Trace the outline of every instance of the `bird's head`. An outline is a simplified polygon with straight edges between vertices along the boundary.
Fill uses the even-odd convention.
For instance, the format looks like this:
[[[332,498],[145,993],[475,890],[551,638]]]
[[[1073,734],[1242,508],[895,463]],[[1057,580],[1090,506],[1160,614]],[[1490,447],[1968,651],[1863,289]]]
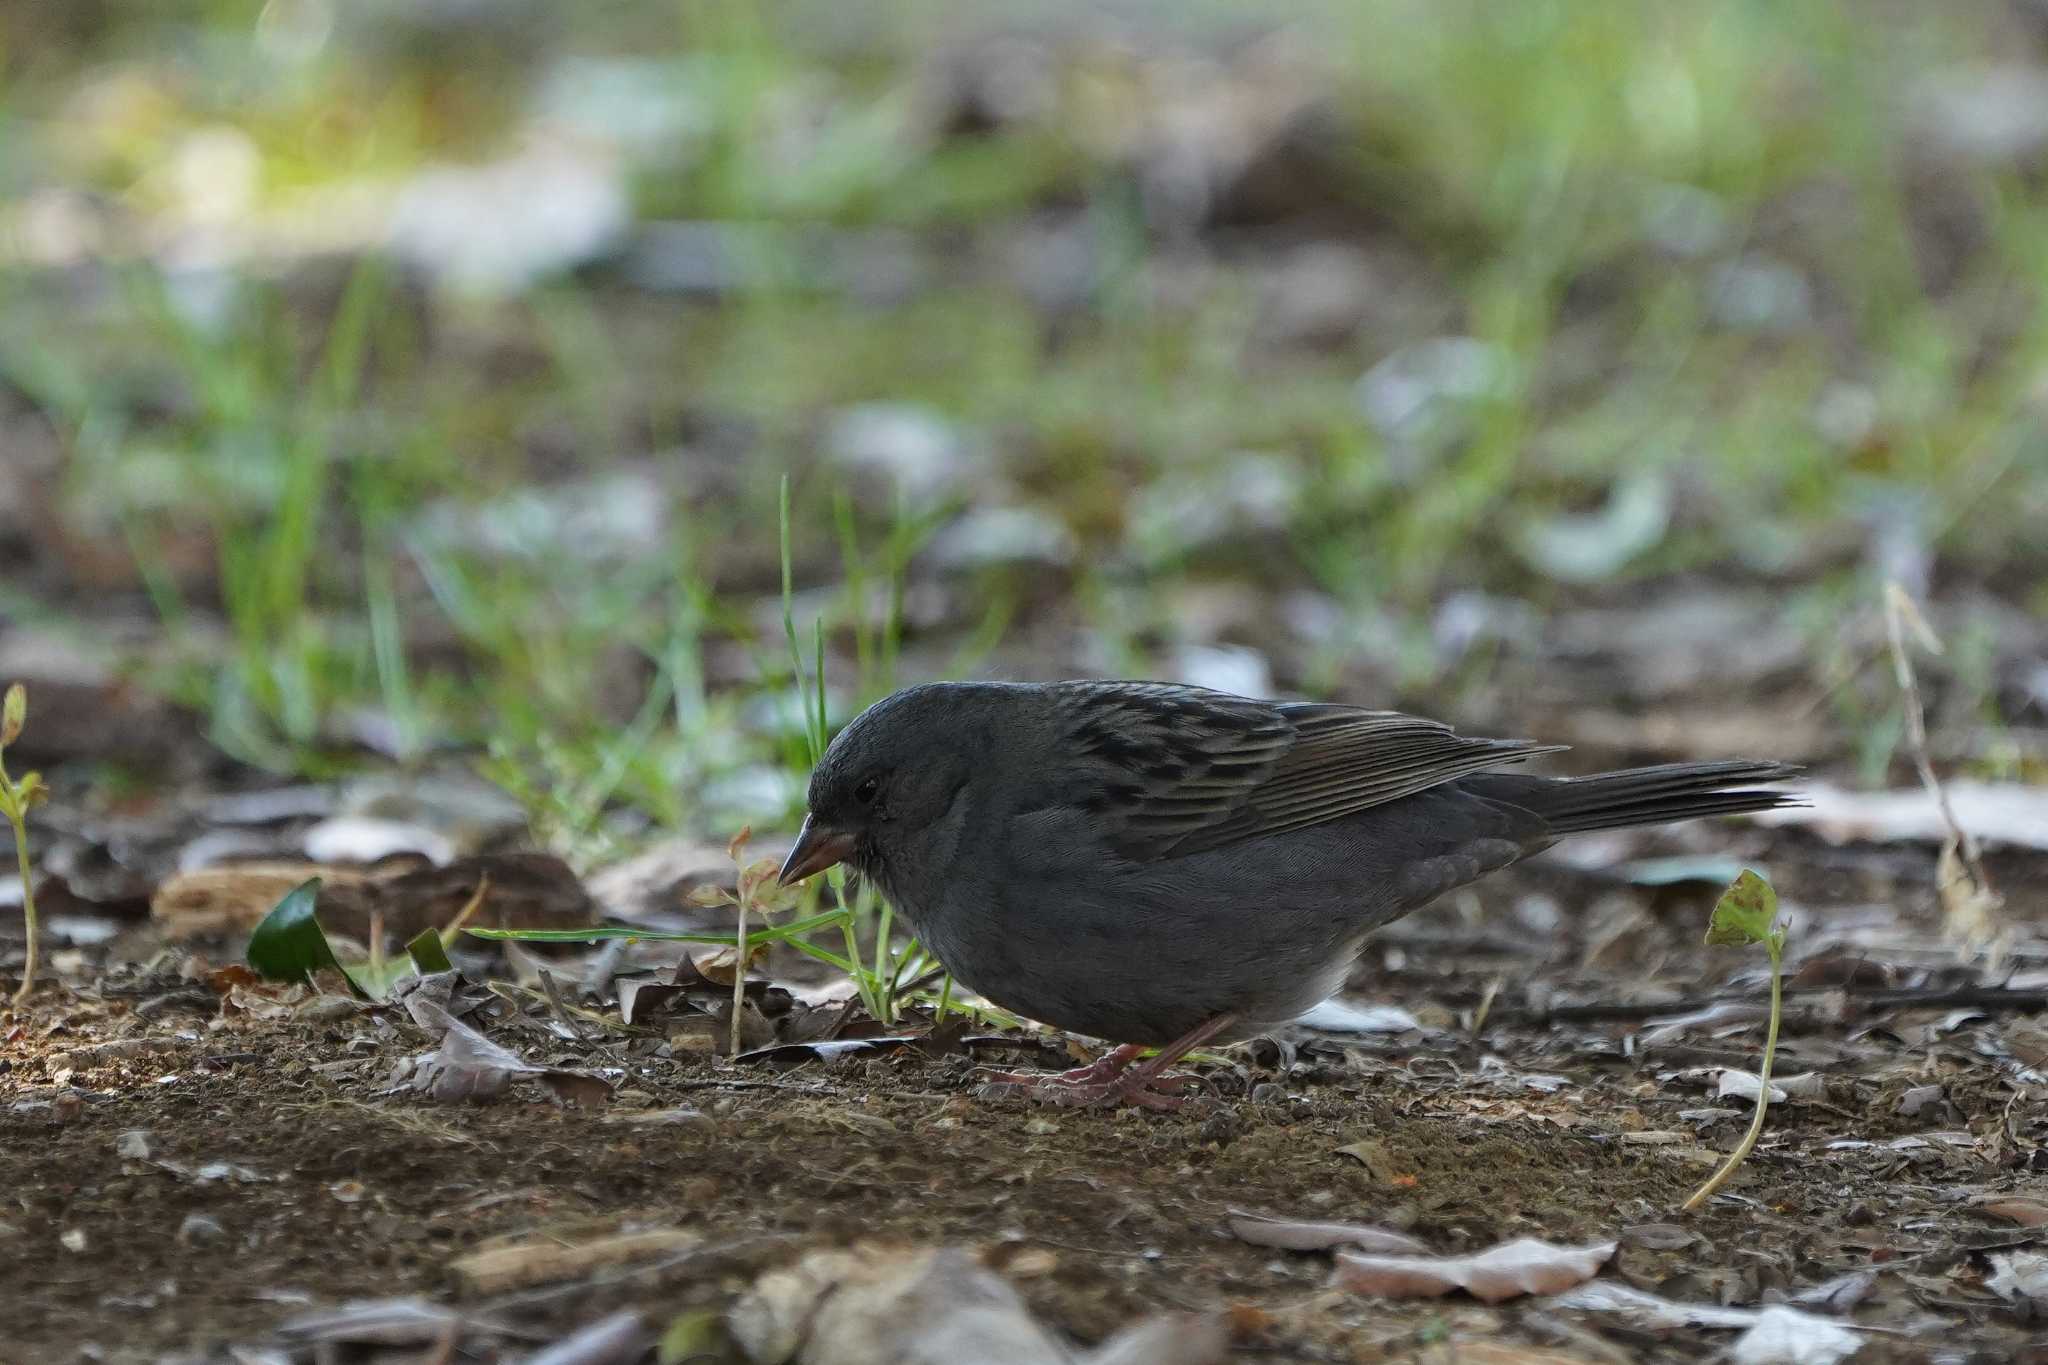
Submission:
[[[791,885],[843,861],[866,875],[883,877],[931,840],[959,803],[972,778],[985,762],[995,713],[1007,688],[1000,685],[934,683],[901,690],[867,708],[834,739],[811,776],[807,799],[808,811],[796,844],[781,869],[780,881]]]

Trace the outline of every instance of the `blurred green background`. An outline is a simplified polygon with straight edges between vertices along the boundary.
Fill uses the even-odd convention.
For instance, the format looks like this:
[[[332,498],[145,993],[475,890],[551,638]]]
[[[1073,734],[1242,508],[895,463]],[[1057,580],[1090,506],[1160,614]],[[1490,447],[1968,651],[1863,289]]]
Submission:
[[[323,0],[79,2],[0,9],[0,664],[76,713],[73,781],[118,789],[200,734],[237,765],[316,776],[367,763],[481,762],[564,848],[585,853],[655,826],[721,830],[791,814],[806,762],[783,613],[808,658],[817,621],[836,718],[896,684],[938,676],[1144,675],[1420,708],[1475,728],[1574,740],[1595,759],[1740,751],[1815,760],[1871,784],[1906,774],[1877,604],[1886,579],[1926,599],[1950,649],[1931,684],[1941,759],[1992,777],[2043,771],[2048,547],[2048,7],[2036,3],[1091,5]],[[791,586],[783,593],[778,490],[788,478]]]

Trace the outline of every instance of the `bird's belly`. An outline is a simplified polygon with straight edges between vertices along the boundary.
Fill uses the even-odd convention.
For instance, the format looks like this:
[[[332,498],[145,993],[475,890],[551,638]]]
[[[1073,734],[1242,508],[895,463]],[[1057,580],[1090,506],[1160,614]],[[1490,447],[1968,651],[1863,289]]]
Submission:
[[[1223,1013],[1241,1021],[1231,1032],[1239,1037],[1292,1019],[1338,989],[1364,935],[1363,916],[1333,916],[1278,898],[1183,891],[1139,876],[1108,886],[1044,877],[992,887],[971,895],[955,889],[937,906],[904,909],[921,938],[961,983],[1004,1009],[1052,1026],[1117,1042],[1164,1044]]]

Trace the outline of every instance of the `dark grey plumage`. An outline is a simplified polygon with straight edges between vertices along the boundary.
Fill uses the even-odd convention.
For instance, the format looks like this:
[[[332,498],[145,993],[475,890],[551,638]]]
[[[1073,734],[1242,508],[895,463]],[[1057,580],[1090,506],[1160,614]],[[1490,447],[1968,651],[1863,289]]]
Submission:
[[[792,877],[843,859],[875,881],[957,979],[1001,1006],[1045,1023],[1122,1043],[1164,1044],[1223,1014],[1237,1036],[1295,1017],[1337,989],[1368,933],[1457,887],[1543,849],[1565,834],[1783,806],[1789,795],[1748,785],[1783,780],[1796,770],[1769,761],[1677,764],[1565,780],[1495,771],[1559,746],[1462,737],[1433,720],[1334,705],[1269,703],[1171,684],[1087,681],[1052,684],[940,683],[910,688],[874,704],[835,739],[810,781],[806,845],[792,856]]]

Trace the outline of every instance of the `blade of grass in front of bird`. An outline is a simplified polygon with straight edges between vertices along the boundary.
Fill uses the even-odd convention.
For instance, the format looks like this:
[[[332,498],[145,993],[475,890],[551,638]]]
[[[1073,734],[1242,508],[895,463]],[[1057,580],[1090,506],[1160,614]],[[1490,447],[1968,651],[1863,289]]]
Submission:
[[[649,941],[673,941],[732,947],[737,945],[733,935],[706,932],[653,930],[624,925],[605,925],[576,929],[509,929],[465,927],[463,932],[485,940],[556,943],[591,942],[613,939],[643,939]],[[831,927],[848,913],[844,909],[833,909],[779,926],[752,930],[749,941],[756,946],[788,940],[793,936]]]

